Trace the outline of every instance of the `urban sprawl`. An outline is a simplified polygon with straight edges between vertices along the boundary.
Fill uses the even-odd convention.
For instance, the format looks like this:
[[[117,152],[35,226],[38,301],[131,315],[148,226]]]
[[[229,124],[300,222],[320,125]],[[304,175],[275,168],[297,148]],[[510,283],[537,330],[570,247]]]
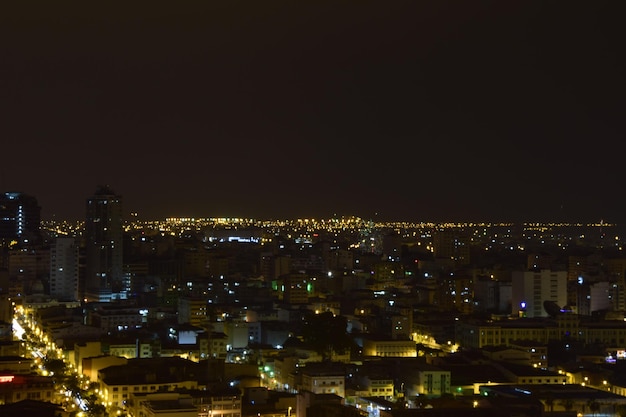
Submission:
[[[124,213],[123,198],[105,186],[86,199],[84,221],[41,220],[37,198],[20,192],[0,193],[0,416],[254,417],[543,416],[626,416],[626,257],[619,225],[599,220],[594,223],[477,223],[385,222],[353,216],[324,219],[263,220],[235,218],[169,218],[158,221],[141,221],[136,213]]]

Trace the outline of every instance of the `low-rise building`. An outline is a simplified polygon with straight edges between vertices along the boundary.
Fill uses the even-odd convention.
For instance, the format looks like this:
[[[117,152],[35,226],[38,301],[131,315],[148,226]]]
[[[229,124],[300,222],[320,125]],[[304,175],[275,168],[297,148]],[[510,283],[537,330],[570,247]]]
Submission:
[[[375,339],[377,338],[365,338],[363,341],[363,355],[366,356],[395,357],[417,357],[417,347],[415,341],[411,340]]]
[[[52,377],[35,375],[24,375],[2,374],[0,377],[0,404],[6,404],[15,403],[24,400],[38,400],[52,402],[55,398],[56,390]]]
[[[345,395],[345,369],[341,364],[331,363],[310,363],[298,371],[299,375],[295,384],[297,391],[303,390],[318,394],[333,394],[343,398]]]
[[[32,359],[20,356],[0,356],[0,373],[5,374],[27,374],[31,373],[31,369],[33,365],[33,361]]]
[[[198,406],[194,405],[193,400],[190,395],[184,395],[174,392],[157,392],[146,394],[131,394],[132,400],[128,401],[128,409],[133,416],[150,417],[198,417],[199,413]]]
[[[164,417],[242,417],[242,406],[241,395],[238,389],[223,387],[209,390],[196,390],[178,389],[167,392],[163,391],[150,393],[131,393],[125,407],[132,416],[151,417],[157,416]]]
[[[149,393],[161,391],[171,391],[182,388],[193,390],[198,388],[198,381],[201,377],[202,373],[198,363],[177,357],[168,358],[143,358],[129,359],[126,364],[107,367],[98,371],[98,379],[103,400],[122,409],[133,393]]]
[[[82,361],[82,374],[88,377],[91,382],[96,382],[98,378],[98,372],[102,369],[106,368],[110,366],[123,365],[127,363],[127,358],[117,356],[105,355],[100,355],[100,356],[85,358]]]

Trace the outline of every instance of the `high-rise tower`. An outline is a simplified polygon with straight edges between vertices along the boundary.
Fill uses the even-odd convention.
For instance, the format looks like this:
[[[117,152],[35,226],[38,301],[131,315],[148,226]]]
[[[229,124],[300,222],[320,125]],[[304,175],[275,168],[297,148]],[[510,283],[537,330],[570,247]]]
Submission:
[[[123,233],[122,198],[114,193],[111,189],[105,186],[99,186],[93,196],[87,199],[86,210],[85,237],[85,268],[86,272],[85,281],[85,297],[87,301],[110,301],[114,299],[126,297],[123,275]]]
[[[56,237],[51,245],[50,260],[50,295],[61,301],[74,301],[79,300],[79,245],[74,237]]]
[[[40,236],[40,219],[41,209],[35,197],[18,192],[5,192],[0,194],[0,240],[16,240],[23,243],[36,239]]]

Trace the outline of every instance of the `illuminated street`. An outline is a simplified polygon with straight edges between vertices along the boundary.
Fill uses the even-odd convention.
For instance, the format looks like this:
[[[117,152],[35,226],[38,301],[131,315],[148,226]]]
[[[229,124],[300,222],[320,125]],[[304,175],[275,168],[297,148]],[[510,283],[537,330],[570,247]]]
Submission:
[[[35,370],[39,375],[53,378],[54,382],[58,386],[56,390],[57,396],[52,402],[63,405],[67,411],[77,411],[76,417],[87,416],[94,416],[103,411],[107,414],[100,415],[109,415],[104,405],[99,401],[97,384],[90,382],[87,377],[78,373],[74,366],[66,360],[63,350],[55,345],[35,324],[28,320],[22,307],[18,306],[15,311],[13,322],[13,333],[15,338],[22,341],[21,346],[25,356],[29,355],[34,359]],[[122,415],[118,411],[116,415]]]

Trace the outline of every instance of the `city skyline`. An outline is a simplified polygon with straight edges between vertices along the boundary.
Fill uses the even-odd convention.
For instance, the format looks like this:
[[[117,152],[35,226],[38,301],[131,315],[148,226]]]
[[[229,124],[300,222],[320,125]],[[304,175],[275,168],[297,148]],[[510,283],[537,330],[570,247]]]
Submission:
[[[541,2],[398,2],[383,4],[375,2],[317,2],[310,4],[239,2],[188,2],[175,8],[155,2],[146,7],[80,6],[71,9],[36,1],[36,7],[13,6],[2,15],[0,52],[7,62],[1,74],[4,161],[0,170],[0,192],[17,191],[36,197],[42,208],[42,219],[85,219],[85,202],[101,184],[108,186],[123,198],[123,214],[137,213],[140,220],[173,217],[322,218],[350,215],[394,221],[553,221],[626,223],[621,147],[625,92],[624,60],[619,43],[617,13],[604,3],[552,5]]]

